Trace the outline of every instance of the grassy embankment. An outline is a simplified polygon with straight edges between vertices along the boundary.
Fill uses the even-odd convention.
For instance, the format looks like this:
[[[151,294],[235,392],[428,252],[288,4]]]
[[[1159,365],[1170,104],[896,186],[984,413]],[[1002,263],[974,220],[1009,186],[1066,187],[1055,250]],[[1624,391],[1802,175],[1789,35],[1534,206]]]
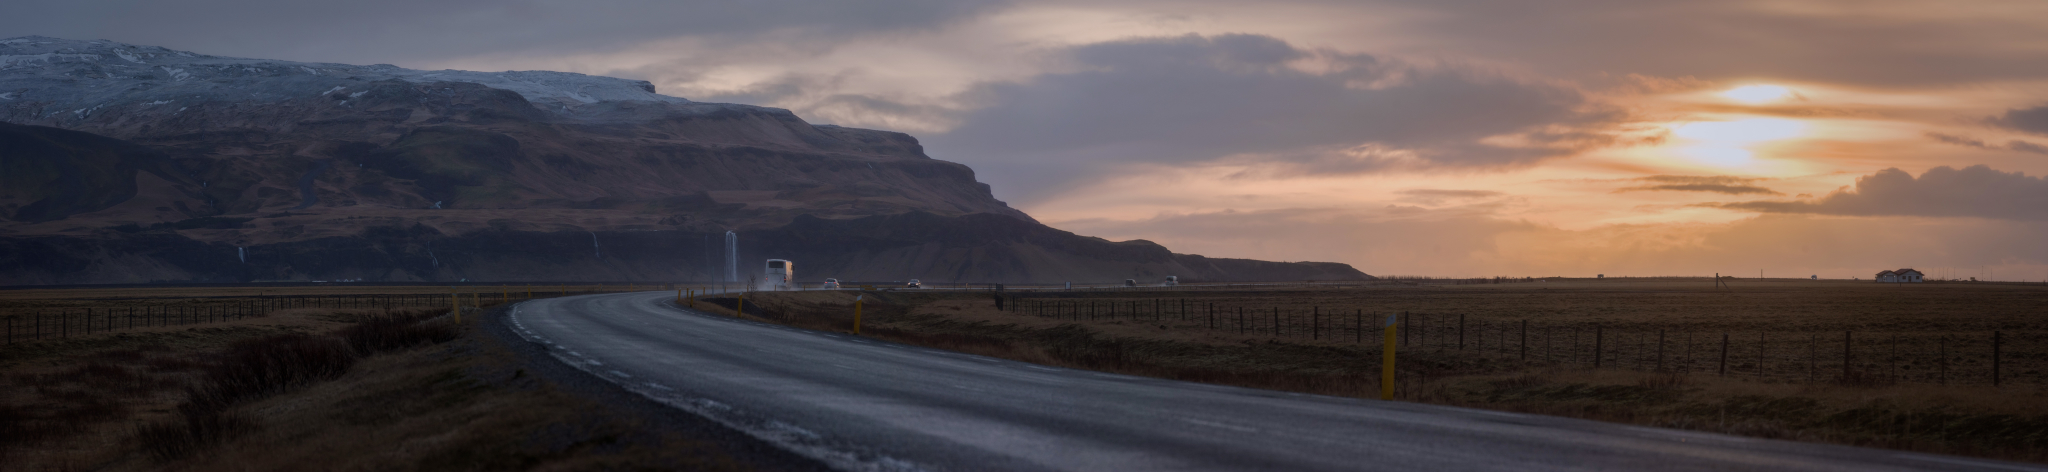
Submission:
[[[1190,298],[1193,304],[1318,307],[1325,313],[1388,312],[1432,313],[1439,324],[1467,315],[1467,349],[1456,349],[1454,328],[1438,326],[1429,345],[1402,348],[1398,400],[1755,436],[2028,461],[2048,461],[2048,383],[2042,376],[2045,290],[2027,287],[1924,287],[1918,293],[1854,285],[1749,285],[1730,291],[1658,283],[1588,284],[1527,284],[1261,292],[1098,293],[1063,300],[1140,301],[1157,297]],[[1059,319],[996,311],[987,294],[896,292],[867,293],[863,334],[881,339],[1043,364],[1238,386],[1377,399],[1378,341],[1355,342],[1349,331],[1324,332],[1319,338],[1207,328],[1207,319]],[[850,332],[853,292],[759,293],[748,298],[748,316],[815,329]],[[1551,360],[1523,359],[1517,345],[1521,319],[1534,319],[1538,326],[1605,326],[1608,362],[1597,370],[1584,363],[1592,344],[1581,338],[1579,350],[1553,347]],[[1839,361],[1824,369],[1806,369],[1813,339],[1854,329],[1887,357],[1853,364],[1857,371],[1845,378]],[[1790,347],[1737,350],[1727,375],[1718,372],[1719,333],[1767,334]],[[1966,349],[1987,350],[1992,329],[2005,333],[2003,386],[1990,386],[1983,355],[1963,355]],[[1670,352],[1660,370],[1643,342],[1658,329],[1666,330]],[[1945,339],[1949,385],[1934,384],[1935,340]],[[699,302],[706,311],[731,315],[731,298]],[[1756,353],[1765,352],[1768,377],[1757,378]],[[1680,332],[1694,334],[1691,351],[1679,351]],[[1904,333],[1917,349],[1889,348]],[[1501,329],[1479,338],[1482,321]],[[1576,364],[1562,357],[1572,350],[1581,353]]]
[[[58,340],[20,341],[0,348],[0,463],[8,470],[246,469],[251,470],[498,470],[546,468],[746,469],[711,445],[652,432],[630,416],[559,389],[527,372],[507,348],[477,331],[481,313],[472,307],[461,326],[444,316],[447,310],[371,310],[293,309],[227,322],[128,330]]]

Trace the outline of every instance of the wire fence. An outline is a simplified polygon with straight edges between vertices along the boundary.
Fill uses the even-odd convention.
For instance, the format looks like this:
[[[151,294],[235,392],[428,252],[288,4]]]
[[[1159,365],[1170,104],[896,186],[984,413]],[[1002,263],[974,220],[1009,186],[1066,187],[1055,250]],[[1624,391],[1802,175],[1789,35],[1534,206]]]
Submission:
[[[484,306],[523,299],[648,290],[675,290],[677,285],[643,285],[579,285],[464,287],[445,293],[356,294],[340,295],[284,295],[225,297],[215,296],[30,300],[16,301],[5,307],[4,326],[0,338],[8,345],[23,341],[58,340],[136,329],[218,323],[263,316],[282,310],[307,308],[350,309],[445,308],[455,306]]]
[[[1249,306],[1237,303],[1186,298],[1113,299],[1101,298],[1048,299],[1041,294],[1010,294],[1003,311],[1024,315],[1075,321],[1159,323],[1164,328],[1207,330],[1244,335],[1329,343],[1380,344],[1388,314],[1399,324],[1397,342],[1403,351],[1486,359],[1510,366],[1557,366],[1713,375],[1778,382],[1986,384],[1997,386],[2016,384],[2048,385],[2042,370],[2048,363],[2048,331],[2035,329],[1945,330],[1864,330],[1809,326],[1786,329],[1732,329],[1686,324],[1561,322],[1524,319],[1475,318],[1453,313],[1388,313],[1356,307]]]

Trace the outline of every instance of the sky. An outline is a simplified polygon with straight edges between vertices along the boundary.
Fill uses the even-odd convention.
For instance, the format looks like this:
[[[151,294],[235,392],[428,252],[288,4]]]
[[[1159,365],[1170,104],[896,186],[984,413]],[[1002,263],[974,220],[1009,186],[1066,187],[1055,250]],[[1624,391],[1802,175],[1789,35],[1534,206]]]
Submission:
[[[1934,277],[2048,281],[2048,31],[2048,3],[2032,1],[1376,1],[929,1],[526,1],[31,0],[11,2],[0,35],[103,39],[220,55],[433,69],[569,71],[652,81],[660,92],[695,100],[785,107],[813,122],[908,132],[922,139],[930,156],[971,165],[1002,200],[1057,228],[1115,240],[1147,239],[1181,252],[1219,257],[1346,262],[1370,274],[1452,277],[1736,275],[1867,279],[1880,270],[1914,266]]]

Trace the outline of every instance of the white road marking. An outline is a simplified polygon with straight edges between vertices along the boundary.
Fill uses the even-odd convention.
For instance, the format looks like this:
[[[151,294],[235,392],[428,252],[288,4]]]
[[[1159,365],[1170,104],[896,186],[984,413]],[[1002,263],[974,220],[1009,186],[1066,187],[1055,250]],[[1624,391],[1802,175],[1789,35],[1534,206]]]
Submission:
[[[1178,417],[1179,420],[1188,423],[1248,433],[1255,433],[1260,431],[1259,429],[1222,423],[1183,417]]]
[[[1672,436],[1696,439],[1735,442],[1753,442],[1753,439],[1709,433],[1682,430],[1636,427],[1623,427],[1625,429],[1665,436]]]
[[[1901,454],[1894,456],[1921,461],[1977,467],[1992,468],[2007,470],[2034,471],[2048,471],[2048,468],[2037,467],[2015,464],[2003,464],[1971,460],[1920,455],[1914,454]]]

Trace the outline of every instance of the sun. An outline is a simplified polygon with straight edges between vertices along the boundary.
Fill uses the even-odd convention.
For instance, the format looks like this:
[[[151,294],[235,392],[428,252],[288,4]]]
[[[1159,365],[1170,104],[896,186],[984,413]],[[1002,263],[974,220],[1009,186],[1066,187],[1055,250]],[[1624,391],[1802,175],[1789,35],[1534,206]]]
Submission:
[[[1792,91],[1787,88],[1775,85],[1749,85],[1725,91],[1719,95],[1738,101],[1751,104],[1759,104],[1779,100],[1791,95]]]
[[[1751,147],[1763,143],[1800,137],[1805,133],[1806,123],[1796,120],[1769,118],[1755,118],[1734,121],[1686,123],[1672,128],[1673,135],[1684,139],[1688,145],[1680,149],[1681,153],[1703,163],[1726,167],[1738,167],[1750,164],[1754,156]]]

